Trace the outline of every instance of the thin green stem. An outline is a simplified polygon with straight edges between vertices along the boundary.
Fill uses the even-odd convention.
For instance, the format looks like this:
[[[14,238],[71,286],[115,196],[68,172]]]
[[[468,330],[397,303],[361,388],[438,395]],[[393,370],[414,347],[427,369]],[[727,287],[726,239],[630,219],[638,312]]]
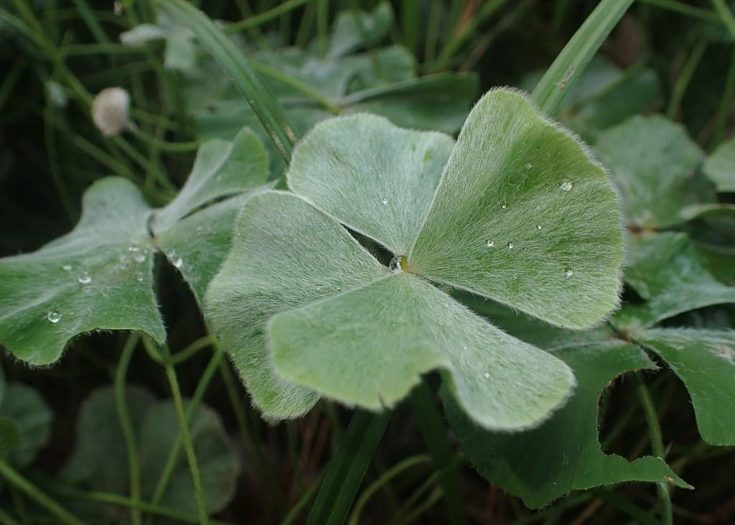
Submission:
[[[9,513],[2,509],[0,509],[0,525],[20,525],[20,523],[13,518]]]
[[[719,144],[723,139],[729,115],[735,99],[735,49],[733,49],[727,74],[724,85],[716,119],[714,126],[713,141],[715,145]]]
[[[180,438],[182,444],[185,452],[194,487],[199,516],[199,520],[202,525],[208,525],[209,519],[202,484],[198,462],[192,442],[182,396],[178,380],[174,366],[171,361],[171,355],[168,346],[164,345],[159,349],[164,362],[165,370],[172,394],[180,430],[177,440]],[[153,345],[150,341],[144,338],[144,344],[148,344]],[[156,504],[160,499],[156,501],[155,494],[153,504]]]
[[[298,79],[285,74],[276,68],[267,64],[261,62],[251,61],[252,68],[263,75],[282,82],[300,92],[309,98],[319,103],[325,109],[332,113],[336,114],[340,112],[340,107],[321,94],[319,90],[315,89],[308,84]]]
[[[672,0],[639,0],[640,3],[648,4],[687,16],[691,18],[718,25],[722,23],[718,15],[709,10],[694,6],[689,5],[683,2]]]
[[[130,493],[132,501],[139,502],[141,498],[141,486],[140,467],[137,449],[137,441],[128,408],[125,394],[126,378],[132,356],[141,336],[135,334],[131,334],[123,347],[119,361],[116,369],[114,387],[116,408],[124,439],[128,458],[128,468],[130,484]],[[140,525],[142,521],[140,509],[132,507],[131,517],[133,525]]]
[[[70,513],[60,505],[45,494],[37,487],[15,470],[6,462],[0,458],[0,476],[4,477],[9,483],[24,493],[31,499],[57,519],[59,524],[66,525],[82,525],[84,523]]]
[[[729,7],[724,0],[711,0],[714,7],[725,26],[728,30],[732,38],[735,39],[735,17]]]
[[[562,101],[571,86],[575,83],[604,41],[631,5],[634,0],[602,0],[587,18],[563,49],[543,76],[534,90],[532,96],[542,110],[551,115],[555,115],[559,109]]]
[[[198,383],[194,393],[187,405],[184,417],[184,423],[188,432],[188,426],[202,401],[203,397],[207,390],[215,373],[223,361],[224,353],[216,348]],[[189,454],[186,442],[187,438],[183,433],[183,431],[178,435],[171,448],[156,485],[152,499],[152,504],[158,504],[163,497],[172,477],[182,446],[185,450],[188,458]],[[163,354],[163,363],[169,376],[174,364],[170,355]]]
[[[317,0],[317,27],[318,39],[319,53],[321,56],[325,56],[327,52],[328,30],[328,24],[329,4],[328,0]]]
[[[176,353],[172,357],[172,363],[175,365],[179,365],[198,353],[198,352],[215,344],[215,339],[210,335],[207,335],[195,340],[182,350]]]
[[[648,428],[651,442],[651,447],[654,455],[665,461],[665,451],[660,424],[658,418],[655,407],[647,387],[641,378],[637,375],[638,383],[637,391],[641,403]],[[668,485],[662,481],[657,484],[657,490],[661,505],[662,523],[665,525],[673,525],[673,520],[672,508]]]
[[[679,111],[682,100],[690,83],[696,69],[699,64],[708,44],[707,39],[701,38],[692,51],[690,55],[677,78],[676,82],[674,86],[667,110],[667,116],[671,119],[675,119]]]
[[[364,490],[358,499],[348,521],[348,525],[358,525],[360,522],[361,513],[371,497],[387,484],[394,478],[413,467],[431,462],[431,458],[426,455],[415,455],[407,458],[387,470]]]
[[[268,10],[240,21],[229,24],[225,27],[225,31],[230,32],[236,32],[257,27],[263,24],[281,16],[309,2],[311,0],[287,0]]]

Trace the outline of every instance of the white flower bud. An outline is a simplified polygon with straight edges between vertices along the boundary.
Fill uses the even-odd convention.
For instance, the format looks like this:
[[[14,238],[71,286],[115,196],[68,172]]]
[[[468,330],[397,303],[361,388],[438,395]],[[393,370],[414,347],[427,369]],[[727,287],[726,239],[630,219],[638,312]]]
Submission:
[[[105,136],[114,136],[125,130],[134,127],[128,118],[128,114],[130,99],[128,92],[122,88],[116,87],[103,89],[95,98],[92,104],[92,118],[95,124]]]

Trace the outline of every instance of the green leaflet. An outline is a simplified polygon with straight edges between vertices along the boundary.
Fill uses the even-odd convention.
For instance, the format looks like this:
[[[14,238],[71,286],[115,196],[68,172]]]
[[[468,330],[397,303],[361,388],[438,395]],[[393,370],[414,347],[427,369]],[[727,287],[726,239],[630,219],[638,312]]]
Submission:
[[[457,406],[452,398],[445,395],[444,399],[450,421],[457,434],[463,449],[475,467],[490,482],[519,497],[531,508],[540,508],[571,491],[627,481],[660,481],[672,483],[680,487],[689,487],[661,459],[648,456],[630,462],[621,456],[604,454],[599,444],[597,426],[598,400],[605,387],[616,377],[624,372],[655,367],[640,349],[630,344],[596,344],[567,348],[554,353],[573,369],[578,382],[577,389],[567,404],[546,422],[537,428],[523,433],[510,435],[489,432],[475,425]]]
[[[636,116],[602,134],[595,147],[595,151],[600,159],[611,171],[614,180],[623,198],[623,205],[628,224],[643,229],[656,229],[680,224],[685,221],[680,215],[680,210],[689,205],[712,202],[714,197],[708,182],[695,174],[704,158],[703,152],[689,137],[683,127],[661,116],[642,117]]]
[[[10,463],[19,468],[25,468],[34,461],[39,451],[47,444],[50,437],[53,414],[41,396],[32,388],[24,384],[11,382],[4,385],[4,395],[0,400],[0,457],[5,452]]]
[[[623,250],[617,199],[602,166],[594,162],[576,139],[546,119],[520,94],[505,90],[489,92],[475,107],[463,127],[422,230],[409,255],[410,264],[421,274],[440,282],[497,300],[556,325],[572,328],[588,327],[601,319],[617,306],[620,283],[618,273],[623,256]]]
[[[690,394],[700,433],[705,442],[715,445],[735,446],[735,364],[735,332],[691,329],[650,329],[635,335],[636,340],[661,356],[668,364],[685,385]]]
[[[721,144],[707,159],[703,167],[704,174],[716,185],[718,191],[723,192],[735,192],[735,138]]]
[[[735,287],[726,286],[710,273],[703,255],[684,233],[665,233],[631,236],[624,280],[646,301],[642,304],[627,305],[614,316],[613,323],[622,328],[648,327],[660,321],[684,312],[711,305],[735,302]]]
[[[72,456],[62,471],[63,478],[74,485],[117,494],[125,494],[128,489],[127,456],[112,387],[103,387],[93,392],[82,405],[76,428],[76,446]],[[152,498],[156,483],[179,431],[173,402],[169,400],[158,401],[145,389],[133,386],[126,388],[125,395],[139,450],[143,498]],[[201,406],[194,412],[190,425],[192,439],[199,462],[208,512],[215,513],[225,507],[234,494],[239,468],[234,448],[218,415],[207,406]],[[192,481],[184,456],[180,455],[179,460],[174,469],[171,481],[161,500],[161,506],[194,516],[197,512]],[[111,522],[115,517],[115,508],[88,503],[79,509],[92,522]]]
[[[165,331],[157,306],[153,290],[153,267],[155,254],[161,251],[182,274],[199,300],[229,248],[231,223],[237,211],[249,194],[242,193],[266,182],[267,176],[267,155],[258,138],[251,131],[243,130],[231,143],[217,140],[206,143],[200,148],[192,173],[178,197],[162,210],[154,210],[145,203],[138,189],[127,180],[113,177],[100,180],[91,186],[84,195],[82,217],[73,231],[32,253],[0,259],[0,342],[17,357],[32,364],[48,364],[57,360],[70,339],[85,332],[108,329],[142,331],[162,343],[165,339]]]
[[[494,328],[421,278],[425,277],[471,289],[570,328],[597,322],[616,305],[622,244],[616,200],[603,169],[591,159],[577,141],[541,116],[521,93],[498,89],[486,95],[473,111],[456,145],[442,135],[397,129],[384,119],[367,115],[344,117],[320,124],[296,147],[287,180],[295,196],[272,191],[249,200],[236,225],[233,249],[209,288],[206,312],[216,332],[232,355],[256,403],[268,418],[295,417],[310,409],[319,394],[373,410],[396,404],[429,370],[439,369],[460,405],[475,421],[488,428],[508,430],[535,426],[565,401],[575,381],[563,362]],[[397,256],[389,271],[357,244],[340,223],[377,241]],[[486,228],[494,221],[498,245],[489,244]],[[501,197],[507,197],[514,210],[504,216]],[[531,162],[539,175],[525,166]],[[461,189],[460,175],[468,185]],[[513,276],[506,268],[514,263]]]

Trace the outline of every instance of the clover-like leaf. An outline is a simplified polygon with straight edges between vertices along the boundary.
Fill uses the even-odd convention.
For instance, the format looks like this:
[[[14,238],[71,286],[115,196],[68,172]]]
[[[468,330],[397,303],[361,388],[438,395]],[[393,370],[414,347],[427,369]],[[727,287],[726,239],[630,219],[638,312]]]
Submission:
[[[715,184],[718,191],[723,192],[735,192],[735,139],[731,139],[718,147],[706,160],[703,169],[706,176]]]
[[[735,302],[735,287],[727,286],[715,278],[707,267],[704,257],[686,235],[682,233],[668,232],[631,237],[625,273],[625,281],[646,301],[641,304],[628,305],[616,314],[612,321],[617,325],[626,328],[647,327],[681,313],[711,305]]]
[[[735,332],[687,329],[650,329],[636,335],[636,340],[661,356],[683,382],[689,392],[694,408],[698,428],[703,439],[709,444],[735,446]]]
[[[117,494],[126,494],[129,484],[128,459],[122,430],[119,420],[113,387],[108,386],[95,390],[82,405],[76,427],[76,446],[72,456],[62,471],[62,477],[69,483]],[[138,447],[143,496],[148,499],[153,496],[157,482],[179,430],[175,409],[172,400],[158,401],[143,387],[127,386],[124,393]],[[191,438],[198,458],[208,512],[213,513],[222,509],[233,496],[239,469],[234,449],[217,414],[206,406],[200,406],[194,413],[190,425]],[[174,468],[170,482],[160,502],[162,506],[195,516],[197,511],[194,488],[184,455],[180,453]],[[93,505],[82,508],[80,512],[96,523],[111,522],[115,511],[108,506]]]
[[[689,137],[683,127],[661,116],[642,117],[636,116],[602,134],[594,148],[600,159],[611,171],[616,184],[622,194],[627,223],[638,228],[653,229],[672,226],[685,222],[679,211],[686,206],[714,201],[714,196],[708,182],[703,178],[696,176],[696,171],[704,159],[704,153]]]
[[[444,399],[450,421],[468,458],[483,477],[509,493],[519,497],[531,508],[540,508],[571,491],[630,481],[669,482],[681,487],[688,487],[661,459],[649,456],[639,458],[631,462],[620,456],[603,452],[598,439],[598,400],[603,390],[619,375],[625,372],[656,367],[644,353],[634,345],[618,343],[604,343],[565,348],[554,353],[573,369],[579,384],[569,403],[538,428],[519,434],[510,435],[490,432],[478,426],[461,411],[451,397],[445,395]]]
[[[0,259],[0,343],[18,358],[33,364],[49,364],[59,358],[67,342],[77,335],[96,330],[132,330],[144,332],[159,342],[165,341],[165,331],[157,306],[153,288],[153,268],[155,253],[163,252],[189,283],[198,299],[202,297],[208,283],[229,249],[231,225],[235,215],[250,193],[242,193],[266,182],[267,174],[267,155],[259,139],[251,131],[243,130],[231,143],[218,140],[207,142],[199,150],[192,174],[179,195],[167,206],[159,210],[149,207],[136,187],[127,180],[113,177],[100,180],[93,184],[84,195],[82,217],[73,231],[32,253]]]
[[[371,409],[395,405],[428,371],[439,370],[461,407],[483,427],[506,430],[532,427],[564,402],[575,382],[568,367],[551,355],[503,333],[427,281],[475,291],[566,327],[589,326],[609,313],[617,303],[622,241],[616,197],[604,171],[572,136],[544,118],[522,94],[504,89],[488,93],[472,112],[456,144],[442,134],[399,129],[383,118],[367,115],[348,116],[321,123],[295,148],[287,180],[294,195],[273,191],[250,199],[236,223],[233,249],[209,288],[206,313],[233,358],[256,403],[268,417],[294,417],[309,409],[320,395]],[[349,234],[347,228],[373,240],[394,254],[390,269],[380,264]]]
[[[339,13],[334,24],[333,32],[330,40],[329,49],[330,56],[342,56],[361,47],[368,47],[376,45],[388,32],[393,22],[394,16],[393,10],[389,2],[381,2],[369,13],[354,9],[346,10]]]

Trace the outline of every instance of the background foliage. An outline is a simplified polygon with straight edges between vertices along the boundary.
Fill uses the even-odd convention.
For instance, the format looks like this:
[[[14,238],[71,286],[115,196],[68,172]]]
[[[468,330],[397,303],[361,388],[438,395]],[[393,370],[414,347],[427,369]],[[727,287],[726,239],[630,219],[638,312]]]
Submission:
[[[391,4],[369,1],[201,2],[206,14],[221,25],[192,25],[173,0],[160,11],[150,2],[112,2],[11,0],[0,5],[0,245],[0,287],[0,342],[10,349],[0,357],[0,523],[165,523],[206,521],[232,523],[323,522],[343,514],[353,523],[537,522],[562,523],[679,522],[726,523],[735,519],[732,473],[735,462],[735,311],[735,140],[735,16],[726,1],[636,1],[587,67],[574,66],[585,49],[592,54],[616,19],[590,16],[597,1],[410,1]],[[283,175],[294,140],[327,116],[373,112],[403,127],[457,134],[472,104],[491,86],[520,86],[583,138],[608,169],[620,193],[627,227],[624,305],[606,324],[581,332],[552,327],[495,303],[455,291],[452,296],[518,339],[549,351],[574,370],[578,387],[568,404],[540,427],[520,434],[490,433],[469,422],[433,373],[388,415],[375,416],[322,401],[303,418],[271,425],[253,408],[232,367],[207,330],[198,305],[230,245],[229,226],[252,189]],[[113,85],[130,91],[133,129],[105,138],[89,118],[94,94]],[[576,51],[557,60],[558,81],[542,75],[586,19]],[[58,292],[58,307],[14,311],[45,296],[50,286]],[[57,359],[67,339],[94,328],[95,332],[76,338],[55,367],[29,368],[16,359],[44,365]],[[142,329],[164,341],[164,325],[169,342],[162,348],[140,335],[96,330]],[[265,93],[251,109],[238,89],[257,95],[263,87],[279,102],[270,107]],[[76,313],[70,333],[36,329],[68,320]],[[28,253],[72,230],[81,217],[78,229],[35,254]],[[234,83],[220,67],[237,72]]]

